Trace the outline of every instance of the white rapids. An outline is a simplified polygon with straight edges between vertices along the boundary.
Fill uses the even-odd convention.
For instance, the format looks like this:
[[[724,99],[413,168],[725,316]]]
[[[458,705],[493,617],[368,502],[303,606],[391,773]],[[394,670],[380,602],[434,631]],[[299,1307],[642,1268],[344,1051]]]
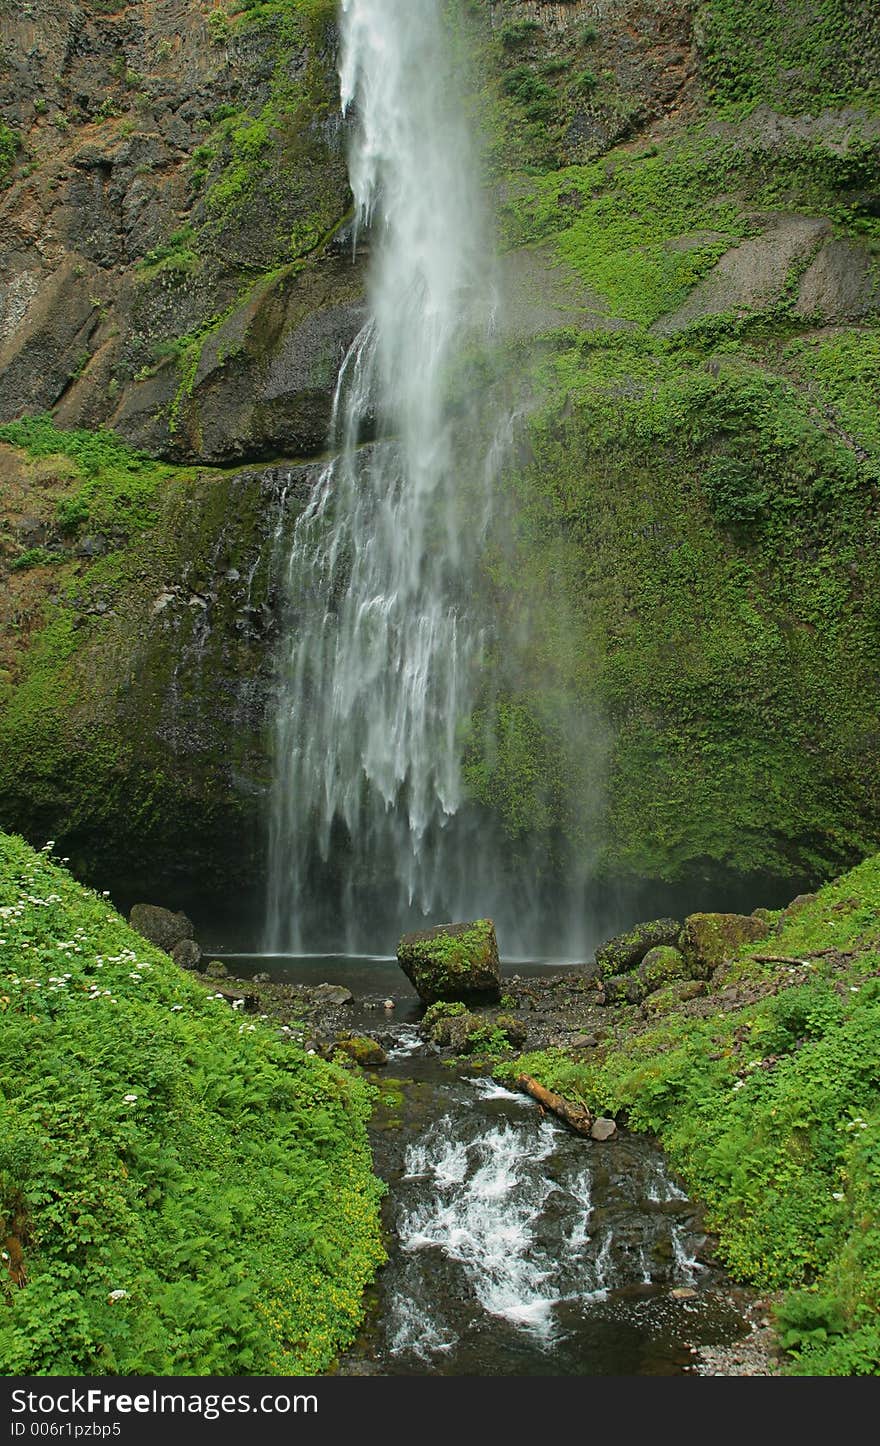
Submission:
[[[663,1196],[670,1211],[685,1199],[655,1159],[623,1158],[608,1174],[613,1158],[601,1147],[588,1150],[555,1122],[539,1116],[528,1101],[485,1079],[464,1080],[474,1099],[471,1115],[456,1110],[437,1119],[405,1148],[394,1223],[400,1256],[387,1306],[385,1340],[392,1359],[445,1360],[463,1347],[462,1335],[481,1335],[480,1321],[494,1320],[542,1351],[556,1349],[588,1311],[611,1301],[614,1292],[634,1286],[651,1290],[692,1284],[699,1266],[693,1254],[700,1241],[679,1218],[649,1211],[651,1199]]]

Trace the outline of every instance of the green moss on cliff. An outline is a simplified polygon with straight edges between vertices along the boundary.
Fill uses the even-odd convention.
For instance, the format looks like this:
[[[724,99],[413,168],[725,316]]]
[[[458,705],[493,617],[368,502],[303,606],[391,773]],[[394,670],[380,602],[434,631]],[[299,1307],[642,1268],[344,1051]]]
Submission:
[[[310,252],[347,210],[347,190],[340,156],[329,153],[323,123],[338,107],[335,77],[330,54],[335,6],[326,0],[296,0],[292,3],[258,4],[246,7],[234,20],[233,30],[243,43],[256,36],[266,48],[272,68],[268,99],[254,112],[245,108],[221,119],[195,161],[208,180],[202,207],[210,233],[247,220],[249,210],[257,207],[263,232],[260,249],[264,250],[268,233],[272,237],[276,262],[283,263]],[[289,225],[293,209],[298,217],[289,230]]]
[[[175,473],[173,469],[133,450],[112,431],[65,430],[57,429],[51,417],[45,415],[26,418],[0,425],[0,441],[19,448],[31,458],[64,457],[73,462],[78,481],[58,499],[57,516],[64,531],[70,533],[85,527],[122,538],[155,522],[154,503],[158,487]]]
[[[696,38],[710,87],[682,125],[646,146],[622,145],[586,165],[525,167],[515,145],[497,152],[521,168],[504,179],[502,217],[506,243],[551,257],[571,295],[572,324],[512,350],[511,370],[531,383],[509,488],[509,536],[486,556],[486,592],[500,625],[485,693],[467,735],[466,775],[473,795],[501,816],[513,844],[536,832],[554,860],[611,875],[671,882],[745,875],[826,877],[878,845],[880,832],[878,684],[880,680],[876,496],[880,475],[876,189],[880,178],[873,77],[861,63],[878,38],[860,6],[709,2],[698,12]],[[505,86],[517,103],[541,81],[550,50],[565,58],[570,35],[516,34],[507,49]],[[777,105],[796,119],[771,115],[757,104]],[[850,108],[815,118],[845,98]]]
[[[171,892],[176,880],[199,876],[209,890],[232,876],[245,884],[261,850],[261,827],[256,800],[266,767],[263,706],[269,660],[263,637],[273,519],[271,481],[264,487],[259,474],[194,473],[158,467],[148,513],[126,543],[94,561],[69,562],[46,582],[42,620],[22,642],[15,679],[0,713],[0,807],[4,816],[33,839],[49,833],[62,840],[82,875],[112,883],[125,893],[143,887],[144,868],[162,873]],[[115,479],[103,499],[104,473],[93,476],[95,515],[116,504]],[[237,862],[228,852],[234,839]]]
[[[737,348],[717,354],[626,334],[578,339],[563,334],[534,374],[548,401],[527,425],[527,463],[517,470],[514,542],[490,560],[493,590],[518,597],[519,614],[532,624],[506,635],[498,666],[514,687],[470,760],[469,779],[476,794],[499,809],[513,837],[528,819],[572,833],[568,807],[547,780],[570,777],[561,711],[553,722],[553,696],[566,696],[569,715],[604,719],[613,734],[603,860],[609,870],[667,880],[714,872],[826,875],[870,849],[879,834],[877,687],[880,679],[878,542],[875,497],[880,465],[867,401],[850,400],[845,425],[817,411],[812,387],[842,388],[861,346],[870,356],[878,335],[870,328],[842,349],[789,351],[781,363],[775,350]],[[601,759],[605,745],[602,725],[580,729],[580,752]],[[781,364],[809,381],[803,388],[773,369]]]
[[[880,106],[880,18],[871,6],[856,0],[797,0],[793,4],[777,0],[704,0],[698,11],[697,22],[710,97],[720,107],[750,107],[763,102],[793,114],[860,102]]]

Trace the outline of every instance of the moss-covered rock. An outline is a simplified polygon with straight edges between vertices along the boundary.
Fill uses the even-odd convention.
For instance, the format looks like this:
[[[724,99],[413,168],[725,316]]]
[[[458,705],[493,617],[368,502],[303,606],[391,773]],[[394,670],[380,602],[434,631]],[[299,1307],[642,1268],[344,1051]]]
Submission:
[[[441,926],[405,935],[398,945],[397,958],[401,967],[423,1001],[430,1004],[438,1000],[496,1000],[500,997],[501,972],[494,926],[490,920],[478,920],[474,922]]]
[[[652,1016],[658,1016],[675,1010],[682,1004],[707,994],[707,986],[704,980],[684,979],[671,982],[650,993],[643,1002],[643,1007],[646,1013]]]
[[[343,1054],[354,1063],[362,1067],[367,1067],[383,1065],[387,1062],[387,1054],[378,1041],[367,1036],[349,1035],[339,1035],[334,1046],[334,1052]]]
[[[441,1033],[442,1043],[456,1053],[465,1054],[473,1053],[479,1046],[487,1031],[487,1022],[485,1018],[469,1011],[445,1020]]]
[[[595,958],[600,974],[606,979],[635,968],[650,950],[661,946],[675,944],[681,931],[680,922],[670,918],[663,918],[642,923],[608,941],[597,950]]]
[[[741,946],[766,938],[771,929],[766,920],[750,915],[715,913],[697,913],[687,917],[680,938],[680,950],[689,968],[695,976],[699,973],[705,978],[724,960],[734,955]]]
[[[492,1018],[491,1023],[493,1028],[499,1030],[505,1037],[510,1045],[515,1048],[522,1046],[527,1038],[528,1030],[524,1021],[513,1015],[506,1013],[501,1013]]]
[[[0,465],[20,493],[22,510],[55,500],[65,520],[49,513],[44,525],[59,547],[58,561],[23,573],[13,568],[23,544],[0,545],[0,570],[8,573],[2,652],[8,686],[0,690],[0,809],[7,822],[38,843],[50,836],[62,844],[80,875],[108,888],[121,903],[151,896],[161,879],[162,897],[171,905],[237,894],[237,908],[245,908],[248,891],[263,878],[263,797],[269,770],[267,712],[274,676],[271,646],[275,624],[272,537],[285,514],[292,525],[315,475],[309,467],[270,468],[234,473],[156,468],[107,434],[65,433],[49,427],[18,426],[4,429],[22,448],[0,447]],[[105,546],[80,553],[80,539],[97,535]],[[29,629],[10,626],[25,607]]]
[[[453,1018],[468,1012],[465,1003],[450,1001],[436,1001],[427,1008],[418,1027],[423,1038],[441,1046],[448,1043],[448,1026]]]
[[[650,949],[638,966],[638,975],[648,993],[670,982],[694,977],[693,966],[687,962],[679,950],[670,944]]]
[[[175,945],[184,940],[193,940],[194,930],[191,920],[182,912],[173,912],[161,907],[147,904],[137,904],[130,910],[129,921],[130,925],[135,931],[167,953],[171,953]]]
[[[639,1004],[644,999],[646,992],[646,986],[637,974],[627,973],[606,978],[603,984],[604,1002],[609,1005],[618,1004]]]

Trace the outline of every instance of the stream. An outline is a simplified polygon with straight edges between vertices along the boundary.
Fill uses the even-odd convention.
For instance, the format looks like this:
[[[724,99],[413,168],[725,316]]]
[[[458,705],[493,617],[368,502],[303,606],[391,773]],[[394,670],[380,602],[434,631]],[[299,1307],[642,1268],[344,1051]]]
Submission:
[[[388,1052],[388,1064],[369,1076],[380,1091],[370,1129],[376,1171],[389,1188],[382,1208],[389,1259],[372,1289],[366,1326],[340,1366],[342,1374],[423,1375],[672,1375],[692,1372],[699,1346],[727,1343],[746,1333],[743,1295],[706,1256],[699,1210],[668,1171],[662,1152],[650,1137],[621,1131],[605,1144],[577,1136],[523,1095],[514,1093],[466,1062],[451,1066],[418,1036],[419,1002],[392,959],[324,955],[296,957],[237,956],[234,966],[242,975],[264,969],[278,981],[345,984],[357,997],[349,1015],[351,1030],[377,1034]],[[520,975],[540,974],[547,965],[519,963]]]

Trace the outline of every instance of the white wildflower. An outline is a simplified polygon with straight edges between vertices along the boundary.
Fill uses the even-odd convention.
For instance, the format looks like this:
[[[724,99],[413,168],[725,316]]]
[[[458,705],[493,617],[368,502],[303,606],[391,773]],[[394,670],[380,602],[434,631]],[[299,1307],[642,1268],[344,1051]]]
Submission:
[[[115,1289],[108,1294],[108,1303],[111,1303],[128,1298],[129,1292],[123,1289]]]

